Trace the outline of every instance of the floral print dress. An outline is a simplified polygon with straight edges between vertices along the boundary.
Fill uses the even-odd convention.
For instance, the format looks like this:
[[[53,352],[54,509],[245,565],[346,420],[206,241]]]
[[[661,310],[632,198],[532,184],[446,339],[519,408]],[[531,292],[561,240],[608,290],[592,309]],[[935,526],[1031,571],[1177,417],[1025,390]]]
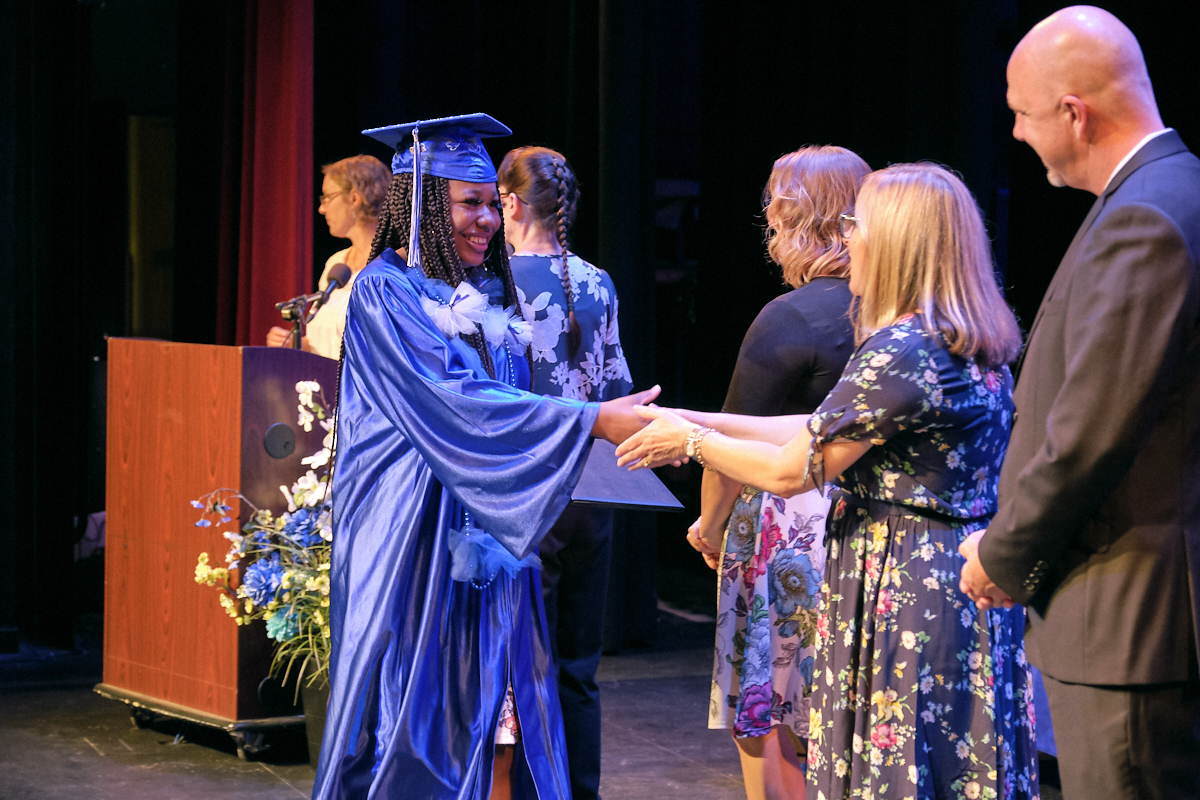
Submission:
[[[787,499],[746,486],[736,501],[726,531],[719,574],[716,637],[708,726],[713,729],[732,728],[736,737],[764,735],[775,725],[785,726],[801,739],[808,737],[809,710],[807,698],[813,679],[818,601],[825,562],[824,530],[830,502],[813,490]]]
[[[811,702],[808,774],[814,800],[898,798],[1037,798],[1038,778],[1031,677],[1023,649],[1024,609],[979,611],[959,589],[959,542],[985,525],[996,510],[997,481],[1012,421],[1011,377],[1006,369],[986,370],[951,353],[910,314],[871,336],[858,348],[837,385],[808,422],[815,441],[808,466],[822,478],[821,443],[867,439],[875,445],[837,479],[827,532],[828,561],[817,622],[819,644]]]

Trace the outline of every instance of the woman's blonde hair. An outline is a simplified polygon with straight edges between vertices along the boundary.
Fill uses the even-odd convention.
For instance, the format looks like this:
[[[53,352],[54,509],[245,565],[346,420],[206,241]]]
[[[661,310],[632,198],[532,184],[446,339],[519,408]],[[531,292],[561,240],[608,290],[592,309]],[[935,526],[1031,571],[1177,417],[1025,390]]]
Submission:
[[[957,176],[945,168],[932,163],[898,164],[868,175],[859,191],[855,214],[859,220],[857,233],[865,243],[864,263],[854,266],[862,293],[854,308],[857,342],[909,312],[917,312],[929,334],[940,335],[949,351],[990,368],[1013,362],[1021,348],[1021,335],[1015,318],[998,287],[981,213],[970,191]]]
[[[834,146],[807,146],[777,159],[763,193],[763,213],[767,223],[766,236],[768,256],[782,268],[784,282],[796,288],[818,277],[847,277],[849,273],[849,257],[839,230],[839,216],[853,209],[858,188],[871,169],[864,160],[850,150]]]
[[[345,193],[355,189],[363,199],[353,209],[355,219],[359,221],[378,219],[383,202],[392,183],[392,171],[376,157],[368,155],[359,155],[340,160],[323,166],[321,170],[323,174],[331,178]]]

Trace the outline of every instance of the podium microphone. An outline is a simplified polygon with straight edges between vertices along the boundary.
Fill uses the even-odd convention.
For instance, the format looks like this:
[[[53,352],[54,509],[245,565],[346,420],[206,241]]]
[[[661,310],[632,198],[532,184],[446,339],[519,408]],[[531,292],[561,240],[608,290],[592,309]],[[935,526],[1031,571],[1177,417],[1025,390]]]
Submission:
[[[293,323],[292,346],[297,349],[301,348],[308,323],[312,322],[318,310],[327,302],[333,291],[348,284],[352,276],[350,268],[344,262],[332,265],[326,275],[327,285],[323,291],[302,295],[276,304],[276,308],[280,311],[283,319]]]
[[[326,287],[313,307],[313,313],[326,303],[334,290],[338,288],[343,287],[348,283],[352,275],[350,268],[344,263],[338,263],[331,266],[326,276],[327,282]]]

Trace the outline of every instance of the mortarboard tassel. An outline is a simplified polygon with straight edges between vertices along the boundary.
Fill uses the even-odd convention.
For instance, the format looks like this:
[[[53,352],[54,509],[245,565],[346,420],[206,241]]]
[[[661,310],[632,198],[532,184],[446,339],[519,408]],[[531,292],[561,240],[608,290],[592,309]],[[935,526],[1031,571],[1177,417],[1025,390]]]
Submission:
[[[412,131],[413,141],[413,176],[412,205],[410,221],[410,233],[408,255],[408,264],[412,268],[423,272],[419,245],[422,198],[421,163],[421,147],[419,137],[419,126],[414,126]]]

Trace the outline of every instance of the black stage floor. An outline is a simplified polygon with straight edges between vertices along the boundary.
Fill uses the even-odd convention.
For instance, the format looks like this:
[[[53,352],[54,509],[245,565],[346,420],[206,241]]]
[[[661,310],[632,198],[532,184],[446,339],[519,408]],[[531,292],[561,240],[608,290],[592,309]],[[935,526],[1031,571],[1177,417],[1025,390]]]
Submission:
[[[77,652],[57,651],[25,645],[19,654],[0,656],[0,800],[210,800],[215,797],[291,800],[309,797],[314,776],[301,738],[276,737],[272,749],[255,762],[240,761],[227,734],[190,724],[166,721],[141,729],[132,726],[126,705],[95,695],[90,689],[100,680],[99,618],[84,618]],[[600,670],[604,720],[602,793],[611,800],[719,800],[744,798],[737,755],[727,732],[706,730],[712,623],[661,610],[656,645],[604,658]],[[1062,797],[1054,787],[1043,784],[1043,799],[1052,800]]]

